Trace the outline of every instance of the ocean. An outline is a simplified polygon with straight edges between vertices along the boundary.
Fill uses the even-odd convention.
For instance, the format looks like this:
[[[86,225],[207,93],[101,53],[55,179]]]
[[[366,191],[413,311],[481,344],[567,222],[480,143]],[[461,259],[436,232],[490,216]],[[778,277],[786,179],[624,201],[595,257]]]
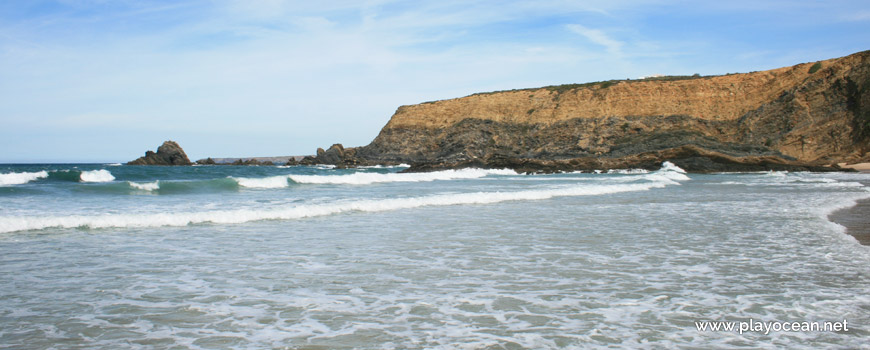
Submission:
[[[521,175],[509,170],[464,169],[425,173],[399,173],[404,167],[336,169],[330,167],[232,166],[153,167],[100,164],[0,165],[0,349],[384,349],[763,348],[870,348],[870,247],[861,245],[826,216],[870,197],[870,173],[768,173],[688,174],[666,162],[662,170],[538,175]],[[780,324],[780,330],[709,330],[707,322]],[[783,323],[844,322],[847,330],[783,330]]]

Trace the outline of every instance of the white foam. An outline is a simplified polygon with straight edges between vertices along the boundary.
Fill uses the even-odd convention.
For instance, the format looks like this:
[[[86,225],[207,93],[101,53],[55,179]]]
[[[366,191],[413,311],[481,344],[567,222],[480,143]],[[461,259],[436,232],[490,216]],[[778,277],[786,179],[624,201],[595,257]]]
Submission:
[[[383,165],[365,166],[361,166],[357,168],[366,169],[386,169],[405,168],[409,168],[410,166],[409,164],[401,163],[402,164],[385,166]]]
[[[786,177],[788,173],[788,171],[770,171],[763,173],[765,174],[772,177]]]
[[[41,171],[37,172],[32,172],[10,173],[0,174],[0,186],[4,186],[13,185],[23,184],[39,179],[48,177],[48,173],[45,171]]]
[[[607,171],[608,174],[645,174],[649,173],[649,171],[644,169],[612,169]]]
[[[672,163],[667,161],[664,161],[660,169],[650,173],[642,175],[643,178],[652,181],[660,181],[671,184],[678,184],[678,181],[685,181],[690,180],[690,177],[686,175],[685,171]]]
[[[106,164],[106,166],[122,166],[122,164],[120,163],[109,163],[111,164]]]
[[[672,163],[668,161],[666,161],[662,163],[662,167],[657,171],[669,171],[686,174],[686,171]]]
[[[453,194],[445,194],[417,197],[351,201],[334,203],[287,206],[257,210],[245,209],[212,211],[147,214],[124,214],[56,216],[21,217],[0,217],[0,233],[51,228],[83,228],[183,226],[201,223],[232,224],[263,220],[282,220],[331,215],[348,212],[378,212],[432,206],[487,204],[509,201],[542,200],[557,197],[598,195],[636,191],[643,191],[667,186],[667,182],[648,182],[646,183],[610,185],[585,185],[513,192],[484,192]]]
[[[139,183],[128,181],[128,185],[133,188],[146,191],[154,191],[159,189],[159,181],[156,181],[148,183]]]
[[[241,178],[229,177],[236,181],[240,186],[248,188],[281,188],[289,186],[288,180],[288,176],[280,176],[275,176],[263,178]]]
[[[88,171],[83,171],[80,175],[81,181],[86,182],[109,182],[115,180],[115,178],[109,171],[104,169]]]
[[[351,174],[339,175],[289,175],[288,177],[296,183],[317,184],[343,184],[362,185],[376,183],[399,182],[426,182],[440,180],[469,179],[481,178],[490,175],[518,175],[515,171],[507,169],[484,169],[466,168],[468,169],[451,170],[423,173],[371,173],[359,172]]]

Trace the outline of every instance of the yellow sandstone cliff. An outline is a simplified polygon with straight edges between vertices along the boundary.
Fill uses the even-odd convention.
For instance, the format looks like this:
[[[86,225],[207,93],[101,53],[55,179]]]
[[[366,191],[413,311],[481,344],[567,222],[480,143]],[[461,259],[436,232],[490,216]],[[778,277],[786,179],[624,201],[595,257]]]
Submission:
[[[635,166],[645,167],[670,157],[700,171],[768,169],[779,166],[822,165],[868,159],[870,128],[870,50],[845,57],[759,72],[707,77],[666,77],[643,80],[613,81],[476,94],[465,97],[400,107],[374,141],[368,146],[348,150],[348,157],[363,162],[411,162],[434,168],[464,166],[501,166],[564,169]]]

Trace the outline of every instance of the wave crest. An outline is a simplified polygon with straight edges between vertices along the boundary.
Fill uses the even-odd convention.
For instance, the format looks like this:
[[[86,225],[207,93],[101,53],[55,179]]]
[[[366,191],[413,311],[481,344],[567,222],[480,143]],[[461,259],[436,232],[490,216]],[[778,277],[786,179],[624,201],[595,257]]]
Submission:
[[[426,182],[440,180],[469,179],[481,178],[491,175],[518,175],[515,171],[507,169],[488,169],[466,168],[467,169],[450,170],[422,173],[375,173],[359,172],[351,174],[339,175],[289,175],[288,177],[296,183],[315,184],[340,184],[363,185],[377,183],[400,182]]]
[[[109,171],[104,169],[99,169],[101,170],[82,171],[79,177],[82,182],[110,182],[116,179]]]
[[[130,181],[127,181],[128,185],[132,188],[145,191],[155,191],[159,189],[160,189],[159,182],[160,181],[156,181],[148,183],[138,183]]]
[[[237,182],[239,186],[250,188],[258,188],[262,189],[273,188],[283,188],[289,186],[288,176],[273,176],[271,177],[259,178],[229,177],[233,180]]]
[[[183,226],[202,223],[235,224],[263,220],[283,220],[332,215],[347,212],[378,212],[432,206],[487,204],[509,201],[532,200],[541,200],[560,197],[600,195],[624,192],[642,191],[665,187],[667,182],[653,182],[630,184],[588,185],[510,192],[484,192],[453,194],[442,194],[418,197],[362,200],[323,204],[312,204],[256,210],[246,209],[196,212],[185,212],[142,214],[113,214],[90,216],[81,215],[48,217],[0,217],[0,233],[55,228],[157,227],[162,226]]]
[[[0,186],[16,185],[23,184],[36,180],[49,177],[48,172],[44,171],[40,171],[38,172],[32,172],[10,173],[0,174]]]

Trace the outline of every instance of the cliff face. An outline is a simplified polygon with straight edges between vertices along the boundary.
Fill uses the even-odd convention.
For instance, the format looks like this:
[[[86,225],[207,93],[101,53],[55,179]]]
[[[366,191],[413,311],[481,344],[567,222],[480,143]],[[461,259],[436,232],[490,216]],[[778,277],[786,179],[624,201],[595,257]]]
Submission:
[[[477,94],[461,98],[400,107],[373,142],[367,146],[352,150],[357,158],[365,162],[411,162],[418,169],[465,166],[505,166],[534,169],[575,169],[619,167],[648,167],[663,160],[677,160],[676,164],[699,170],[755,170],[791,166],[823,165],[867,159],[870,148],[870,50],[845,57],[766,71],[713,77],[689,77],[595,83]]]

